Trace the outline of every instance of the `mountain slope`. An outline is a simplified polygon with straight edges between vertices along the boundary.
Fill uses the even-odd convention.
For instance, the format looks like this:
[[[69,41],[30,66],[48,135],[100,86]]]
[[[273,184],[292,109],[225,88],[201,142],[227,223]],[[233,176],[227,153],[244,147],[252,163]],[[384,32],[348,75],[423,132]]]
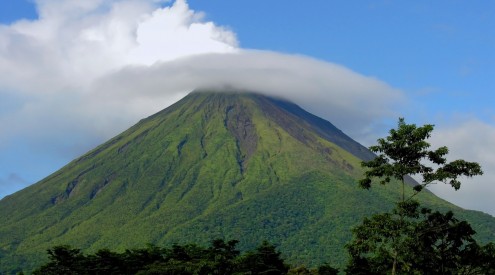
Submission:
[[[398,186],[394,184],[365,191],[358,189],[356,181],[362,174],[360,159],[369,159],[374,156],[365,148],[344,134],[330,123],[308,113],[292,103],[252,93],[224,93],[203,92],[193,93],[166,109],[141,121],[126,131],[70,163],[62,169],[38,183],[1,200],[0,205],[0,270],[12,270],[17,266],[32,267],[44,258],[44,251],[54,244],[69,244],[92,252],[103,247],[118,249],[142,246],[147,243],[162,245],[177,242],[192,242],[204,243],[214,238],[239,239],[241,248],[250,248],[266,239],[278,244],[291,262],[310,265],[326,261],[335,264],[342,264],[345,256],[343,245],[350,237],[349,229],[367,215],[389,209],[398,196]],[[484,240],[493,239],[494,219],[481,213],[462,210],[424,191],[420,199],[433,207],[456,210],[474,223]]]

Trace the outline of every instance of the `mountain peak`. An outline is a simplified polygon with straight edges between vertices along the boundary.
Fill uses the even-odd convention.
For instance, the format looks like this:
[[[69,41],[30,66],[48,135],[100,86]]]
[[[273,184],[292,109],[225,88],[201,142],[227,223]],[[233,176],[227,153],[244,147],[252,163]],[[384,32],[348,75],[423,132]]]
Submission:
[[[376,156],[366,148],[355,141],[340,130],[331,123],[306,111],[297,105],[283,98],[264,95],[257,92],[229,89],[225,89],[221,91],[209,90],[205,89],[194,91],[183,99],[189,99],[189,97],[197,97],[196,99],[208,97],[208,101],[213,101],[218,100],[226,104],[233,103],[236,99],[239,104],[244,99],[250,101],[258,106],[263,112],[268,117],[279,125],[283,127],[301,142],[306,143],[309,136],[301,134],[305,132],[314,132],[319,136],[335,144],[363,160],[369,160]],[[297,124],[300,127],[297,129],[293,123]],[[235,105],[230,105],[226,108],[231,108]]]
[[[75,160],[45,179],[0,201],[0,257],[0,270],[14,270],[16,266],[34,267],[43,260],[46,249],[56,244],[69,244],[87,251],[94,251],[101,248],[122,249],[142,246],[147,243],[163,245],[179,242],[192,242],[205,243],[214,238],[238,239],[241,249],[250,249],[265,239],[279,244],[289,260],[310,265],[335,260],[337,264],[345,262],[344,244],[350,237],[350,228],[371,213],[383,211],[399,195],[399,185],[391,185],[366,192],[358,189],[356,181],[364,173],[359,162],[372,158],[373,154],[327,121],[310,114],[295,104],[283,99],[266,96],[259,93],[227,91],[198,91],[188,95],[173,105],[141,121],[127,130]],[[422,198],[428,205],[461,210],[425,191]],[[495,224],[492,220],[482,217],[479,232]]]

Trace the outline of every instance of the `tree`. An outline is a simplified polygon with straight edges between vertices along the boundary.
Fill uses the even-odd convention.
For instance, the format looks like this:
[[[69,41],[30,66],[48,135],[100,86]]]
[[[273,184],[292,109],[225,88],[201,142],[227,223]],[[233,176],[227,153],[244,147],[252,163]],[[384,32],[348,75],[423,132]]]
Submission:
[[[426,140],[431,136],[434,126],[429,124],[419,127],[414,124],[406,124],[403,118],[399,118],[398,128],[389,130],[390,135],[385,138],[377,139],[378,145],[370,146],[370,150],[378,154],[376,158],[370,161],[366,161],[362,163],[363,167],[370,168],[365,173],[365,177],[359,182],[361,187],[366,189],[370,188],[374,178],[379,178],[382,185],[390,182],[393,177],[402,182],[402,196],[401,201],[405,202],[410,199],[422,190],[425,186],[438,182],[442,182],[450,184],[456,190],[460,189],[461,182],[457,179],[461,176],[470,177],[483,174],[480,165],[475,162],[469,162],[462,160],[456,160],[448,163],[445,157],[449,152],[448,148],[444,146],[434,150],[429,150],[430,145]],[[412,176],[418,174],[422,176],[422,183],[414,187],[415,193],[406,200],[405,193],[405,182],[406,176]],[[424,162],[429,161],[434,165],[439,166],[435,169]]]
[[[491,243],[482,247],[473,239],[475,232],[467,222],[456,219],[452,212],[442,213],[425,208],[420,209],[417,203],[418,218],[408,218],[401,220],[396,209],[390,213],[385,213],[374,215],[370,218],[365,218],[362,224],[353,229],[354,239],[347,247],[351,257],[346,269],[347,274],[389,274],[391,270],[403,274],[495,274],[495,245]]]
[[[399,271],[405,273],[419,272],[441,266],[446,267],[438,272],[442,274],[448,274],[447,270],[451,271],[460,268],[458,255],[465,253],[472,253],[480,251],[479,247],[472,237],[475,232],[466,222],[461,222],[454,218],[452,213],[443,214],[419,207],[419,203],[413,199],[424,187],[439,182],[450,184],[455,190],[459,190],[461,183],[458,178],[462,176],[470,177],[483,174],[481,168],[478,163],[461,160],[447,162],[446,156],[449,152],[447,147],[441,147],[435,150],[430,150],[430,145],[427,141],[433,130],[433,125],[426,125],[419,127],[413,124],[406,124],[403,118],[399,118],[397,129],[390,130],[388,137],[377,139],[378,145],[371,146],[370,150],[378,154],[374,160],[362,162],[362,166],[368,169],[365,173],[364,178],[358,182],[362,188],[369,190],[377,177],[379,183],[384,184],[390,183],[393,178],[401,183],[402,189],[401,196],[392,212],[379,214],[364,219],[363,223],[353,230],[354,238],[347,248],[351,257],[346,272],[354,274],[381,274],[390,272],[394,274]],[[414,186],[412,194],[406,197],[406,177],[417,175],[422,177],[421,183]]]
[[[340,272],[339,271],[338,269],[333,267],[326,263],[324,263],[318,267],[318,274],[321,275],[336,275]]]
[[[261,245],[260,245],[253,251],[248,252],[240,261],[240,266],[241,272],[250,272],[250,274],[269,274],[273,275],[280,274],[286,274],[289,268],[281,257],[281,253],[277,251],[275,246],[271,244],[267,241],[263,241]]]
[[[433,212],[427,209],[423,209],[424,218],[415,225],[412,240],[408,246],[411,256],[411,268],[419,271],[424,274],[428,273],[443,274],[451,274],[456,273],[464,266],[471,265],[465,261],[473,252],[476,252],[479,247],[473,237],[475,232],[469,224],[465,221],[458,221],[450,211],[444,214],[437,211]]]
[[[237,240],[231,240],[227,242],[221,239],[216,239],[212,241],[211,246],[207,252],[208,261],[210,266],[210,274],[232,274],[236,267],[235,259],[240,255],[240,251],[235,248],[238,242]]]
[[[74,249],[68,246],[56,246],[47,250],[49,256],[50,262],[42,266],[33,272],[33,274],[82,274],[85,267],[84,263],[86,259],[79,249]]]
[[[87,261],[86,268],[88,271],[88,273],[105,274],[125,274],[128,268],[126,268],[124,258],[121,254],[111,251],[108,249],[100,249],[93,255],[86,256]]]

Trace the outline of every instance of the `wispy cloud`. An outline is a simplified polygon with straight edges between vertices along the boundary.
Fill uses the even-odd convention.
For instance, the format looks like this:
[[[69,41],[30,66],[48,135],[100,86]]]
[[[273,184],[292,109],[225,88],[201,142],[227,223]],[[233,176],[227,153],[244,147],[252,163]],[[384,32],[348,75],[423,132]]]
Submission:
[[[176,97],[199,87],[232,87],[247,90],[263,92],[270,95],[284,97],[296,102],[318,115],[329,118],[337,125],[356,137],[365,137],[369,132],[370,125],[381,119],[396,115],[398,110],[406,101],[402,92],[377,79],[361,75],[342,66],[302,56],[282,54],[264,51],[242,50],[229,54],[211,54],[199,55],[178,59],[171,62],[161,62],[151,66],[133,66],[99,79],[92,88],[90,99],[98,98],[92,95],[102,94],[106,100],[97,100],[89,105],[107,104],[116,104],[110,100],[118,97],[122,106],[113,106],[119,108],[125,105],[126,109],[136,111],[138,116],[143,116],[152,110],[157,111],[162,109],[170,96]]]

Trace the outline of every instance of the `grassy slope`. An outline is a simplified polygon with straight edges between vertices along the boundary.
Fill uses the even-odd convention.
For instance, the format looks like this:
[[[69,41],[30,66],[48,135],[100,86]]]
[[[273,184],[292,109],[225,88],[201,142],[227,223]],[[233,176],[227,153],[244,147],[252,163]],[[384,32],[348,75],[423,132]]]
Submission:
[[[253,95],[243,96],[232,94],[194,94],[177,104],[143,121],[40,182],[0,201],[0,216],[4,217],[0,225],[1,270],[21,265],[31,267],[43,259],[45,249],[55,244],[69,244],[91,251],[104,247],[119,249],[142,246],[149,242],[160,244],[194,242],[205,243],[214,238],[239,239],[241,248],[248,249],[266,239],[277,243],[291,262],[310,265],[326,261],[332,264],[342,264],[345,254],[343,246],[350,237],[349,229],[365,216],[391,207],[398,194],[397,185],[376,188],[370,191],[359,190],[355,180],[363,174],[357,158],[312,130],[312,126],[281,109],[266,111],[271,101]],[[494,219],[486,215],[475,212],[466,212],[426,192],[420,196],[427,204],[444,209],[456,209],[474,224],[484,240],[494,240]]]

